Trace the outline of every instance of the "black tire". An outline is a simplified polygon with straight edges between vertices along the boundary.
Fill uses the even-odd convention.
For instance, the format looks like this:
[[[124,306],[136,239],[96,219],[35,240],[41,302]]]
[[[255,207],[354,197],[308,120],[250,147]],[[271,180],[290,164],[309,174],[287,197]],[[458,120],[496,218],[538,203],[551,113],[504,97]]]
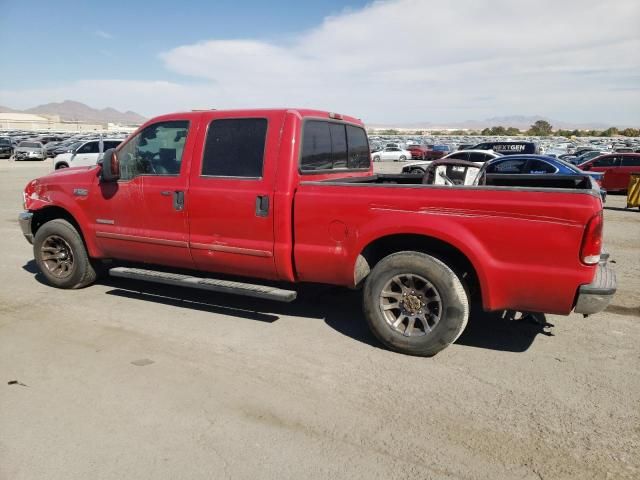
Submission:
[[[380,161],[380,157],[378,156],[374,156],[373,159],[374,162],[378,162]]]
[[[402,162],[406,161],[406,156],[402,155],[404,156],[400,156],[399,159],[399,161],[403,161]]]
[[[83,241],[79,233],[73,225],[64,219],[54,219],[41,226],[35,234],[33,247],[36,264],[49,284],[55,287],[65,289],[78,289],[89,285],[95,281],[97,277],[96,271],[92,264]],[[70,259],[70,266],[57,268],[56,264],[64,263],[64,259]],[[56,245],[60,245],[60,252],[55,254]],[[56,259],[51,259],[52,255]]]
[[[63,168],[67,168],[69,167],[68,164],[64,163],[60,163],[55,166],[55,170],[61,169]]]
[[[420,356],[432,356],[456,341],[466,326],[469,315],[469,301],[465,288],[455,273],[443,262],[427,254],[411,251],[406,251],[389,255],[377,263],[366,280],[363,292],[363,307],[366,320],[374,335],[389,349],[406,354]],[[431,318],[434,324],[422,329],[424,333],[412,330],[408,336],[397,329],[404,327],[403,323],[394,328],[388,319],[397,311],[400,318],[405,307],[383,310],[383,289],[391,284],[394,280],[406,276],[425,279],[431,286],[426,290],[438,296],[438,300],[431,303],[422,303],[421,311],[430,311],[425,317]],[[432,314],[437,311],[439,319],[434,321]],[[398,306],[403,305],[404,296],[398,301]],[[421,321],[416,317],[413,321],[418,325]]]
[[[425,171],[424,170],[420,168],[414,167],[413,169],[412,167],[409,173],[414,174],[419,174],[424,175]]]

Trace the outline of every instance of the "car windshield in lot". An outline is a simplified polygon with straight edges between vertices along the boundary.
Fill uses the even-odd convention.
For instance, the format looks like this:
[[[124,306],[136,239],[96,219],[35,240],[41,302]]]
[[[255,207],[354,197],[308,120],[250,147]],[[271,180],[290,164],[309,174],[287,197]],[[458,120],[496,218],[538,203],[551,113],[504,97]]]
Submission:
[[[9,139],[4,138],[0,138],[0,145],[11,145],[11,140]]]
[[[19,145],[19,147],[31,148],[40,148],[43,146],[39,143],[35,142],[21,142]]]

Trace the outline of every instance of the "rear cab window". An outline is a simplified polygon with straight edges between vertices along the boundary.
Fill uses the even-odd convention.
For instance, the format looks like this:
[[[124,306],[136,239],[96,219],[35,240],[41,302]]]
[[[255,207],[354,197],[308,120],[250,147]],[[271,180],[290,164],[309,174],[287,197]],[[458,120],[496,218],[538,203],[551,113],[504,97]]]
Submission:
[[[360,170],[368,170],[370,166],[370,153],[367,135],[362,127],[341,122],[310,119],[305,121],[303,128],[302,141],[299,169],[302,174],[309,174],[322,172]]]

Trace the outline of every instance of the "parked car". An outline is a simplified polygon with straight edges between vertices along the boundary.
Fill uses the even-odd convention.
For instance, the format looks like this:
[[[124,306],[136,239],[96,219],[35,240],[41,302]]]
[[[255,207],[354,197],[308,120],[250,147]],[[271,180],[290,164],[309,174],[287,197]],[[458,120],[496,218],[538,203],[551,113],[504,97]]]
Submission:
[[[441,145],[435,144],[427,153],[426,160],[436,160],[442,158],[452,152],[454,150],[448,145]]]
[[[62,142],[53,150],[53,154],[54,158],[58,155],[65,153],[72,153],[85,142],[83,141],[74,140],[72,141],[68,141]]]
[[[457,151],[443,157],[442,160],[447,159],[463,160],[472,162],[483,163],[498,157],[503,156],[490,150],[467,150],[465,151]],[[403,167],[402,173],[420,174],[424,174],[427,168],[433,161],[421,161],[419,162],[412,162]]]
[[[455,341],[465,328],[472,306],[488,311],[507,310],[561,314],[592,314],[606,309],[616,290],[615,276],[601,256],[603,218],[601,201],[593,195],[591,183],[567,190],[538,188],[431,186],[403,175],[374,175],[366,132],[357,118],[313,110],[258,110],[180,112],[151,119],[116,149],[105,152],[101,165],[53,172],[28,183],[24,191],[25,211],[18,216],[24,237],[33,244],[34,260],[45,281],[58,288],[84,288],[96,280],[102,258],[113,261],[109,273],[115,276],[288,302],[296,298],[295,284],[311,282],[361,289],[364,317],[377,338],[388,348],[411,355],[433,355]],[[235,275],[235,280],[210,278],[219,275]]]
[[[0,158],[9,158],[13,155],[13,151],[14,149],[10,138],[2,137],[0,137]]]
[[[603,174],[602,185],[607,191],[622,192],[626,192],[628,188],[631,173],[640,173],[640,154],[634,153],[613,153],[599,156],[577,166],[582,170],[592,172],[599,172]]]
[[[411,152],[398,147],[391,146],[393,147],[386,147],[382,150],[373,154],[373,161],[405,161],[411,157]]]
[[[54,152],[58,147],[61,143],[56,141],[51,141],[45,145],[45,151],[47,158],[54,158],[56,154]]]
[[[425,145],[411,145],[406,148],[411,154],[410,158],[415,159],[420,159],[424,160],[427,159],[430,149]]]
[[[592,178],[600,191],[603,201],[606,199],[606,187],[603,187],[603,175],[598,172],[585,171],[572,164],[556,158],[540,155],[512,155],[498,158],[486,163],[483,173],[490,174],[506,174],[511,175],[515,174],[538,175],[548,174],[569,175],[587,175]]]
[[[605,154],[607,153],[605,152],[595,150],[591,150],[581,154],[581,155],[568,159],[569,162],[575,165],[579,165],[587,162],[587,161]]]
[[[16,161],[21,160],[46,160],[46,155],[44,145],[40,142],[23,141],[15,148],[14,153],[14,157]]]
[[[54,164],[54,169],[59,170],[57,169],[72,167],[96,165],[105,150],[116,148],[124,139],[107,139],[101,140],[97,139],[88,141],[83,143],[76,148],[72,152],[59,154],[55,157]]]

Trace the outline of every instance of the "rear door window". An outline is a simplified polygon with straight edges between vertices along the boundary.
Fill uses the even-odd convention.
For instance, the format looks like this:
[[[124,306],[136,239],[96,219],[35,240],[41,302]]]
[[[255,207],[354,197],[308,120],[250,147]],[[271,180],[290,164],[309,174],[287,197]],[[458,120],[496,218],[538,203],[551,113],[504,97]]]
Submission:
[[[77,152],[78,154],[99,153],[99,142],[97,141],[92,141],[94,142],[89,142],[83,145]]]
[[[633,167],[640,166],[640,156],[622,156],[621,166],[626,167]]]
[[[244,118],[242,119],[229,119],[213,120],[210,124],[207,134],[202,167],[202,176],[209,176],[257,178],[262,177],[268,120],[264,118]]]
[[[515,174],[523,173],[523,170],[527,161],[520,159],[514,160],[507,160],[495,163],[487,168],[487,173]]]
[[[539,160],[530,160],[528,166],[527,164],[526,173],[533,174],[542,174],[555,173],[559,170],[552,165],[546,162]]]
[[[104,141],[104,151],[108,150],[109,149],[117,148],[121,142],[122,141],[112,141],[106,140],[108,141]]]
[[[609,157],[605,157],[598,159],[595,160],[592,165],[594,167],[609,167],[614,166],[615,162],[615,157],[611,156],[607,156]]]

